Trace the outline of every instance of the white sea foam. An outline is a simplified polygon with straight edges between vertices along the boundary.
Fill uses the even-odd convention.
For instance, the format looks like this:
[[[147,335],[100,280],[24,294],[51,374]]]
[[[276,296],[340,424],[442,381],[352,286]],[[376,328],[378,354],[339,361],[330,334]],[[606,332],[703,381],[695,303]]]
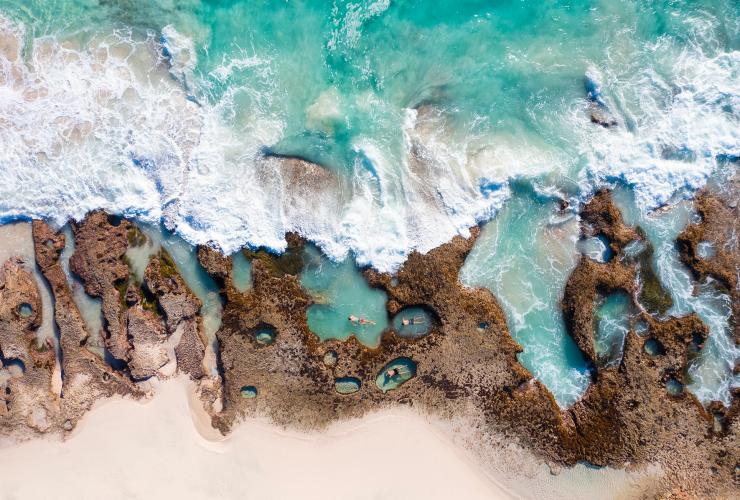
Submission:
[[[252,70],[268,90],[259,92],[247,86],[230,87],[216,98],[193,102],[203,82],[195,75],[196,49],[188,38],[169,27],[142,40],[122,31],[83,42],[45,37],[32,40],[22,56],[24,27],[0,18],[0,166],[5,178],[0,187],[0,222],[23,217],[41,217],[60,224],[99,208],[155,223],[162,220],[193,244],[211,243],[229,254],[246,244],[283,250],[285,231],[297,231],[317,243],[330,257],[341,258],[352,251],[360,262],[388,271],[397,268],[412,250],[427,251],[483,220],[491,218],[510,196],[509,180],[537,176],[540,191],[558,192],[557,178],[567,175],[574,160],[565,152],[530,134],[462,135],[437,108],[402,111],[398,126],[403,137],[397,150],[373,136],[354,138],[355,159],[332,192],[290,191],[280,170],[262,161],[262,150],[282,140],[287,120],[275,112],[270,60],[252,52],[238,53],[208,75],[225,83],[235,71]],[[582,192],[618,179],[633,185],[644,208],[665,204],[677,193],[700,187],[715,167],[717,155],[740,155],[738,51],[709,58],[690,52],[676,62],[671,82],[644,73],[623,84],[606,75],[603,86],[626,125],[607,130],[588,123],[584,102],[576,105],[564,125],[574,130],[586,167],[579,171]],[[306,113],[318,128],[335,119],[345,97],[330,92]],[[381,2],[358,17],[360,24],[384,12],[388,2]],[[622,101],[640,101],[642,111],[639,115],[621,105]],[[351,30],[341,36],[351,45],[354,36]],[[639,92],[640,100],[619,97]]]
[[[360,38],[361,34],[362,25],[371,19],[380,15],[388,9],[390,5],[390,0],[377,0],[368,4],[360,3],[349,3],[344,6],[343,12],[340,13],[339,5],[335,4],[332,12],[334,20],[334,29],[330,40],[328,43],[329,50],[333,50],[341,46],[352,48],[356,46]]]
[[[686,195],[703,186],[718,166],[718,157],[740,157],[740,51],[723,53],[715,57],[703,57],[699,50],[682,50],[672,67],[670,77],[660,76],[651,69],[638,72],[625,82],[617,83],[612,87],[613,95],[622,106],[621,121],[625,125],[607,129],[599,127],[582,128],[582,112],[573,113],[571,124],[575,130],[580,130],[583,151],[590,165],[580,173],[583,186],[596,186],[614,181],[620,181],[634,187],[640,208],[651,210],[669,202],[677,195]]]
[[[163,49],[163,54],[170,64],[171,68],[170,71],[186,88],[190,86],[193,79],[193,75],[197,64],[197,55],[193,41],[189,38],[181,34],[172,25],[168,25],[162,28],[161,42]]]

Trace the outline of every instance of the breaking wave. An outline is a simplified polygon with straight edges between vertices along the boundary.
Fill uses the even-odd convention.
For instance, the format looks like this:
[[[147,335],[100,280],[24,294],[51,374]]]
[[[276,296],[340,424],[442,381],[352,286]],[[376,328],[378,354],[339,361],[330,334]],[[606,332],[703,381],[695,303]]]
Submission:
[[[589,122],[587,92],[556,110],[529,109],[531,113],[552,114],[551,122],[562,132],[567,148],[535,134],[476,129],[474,122],[463,127],[433,101],[395,110],[373,93],[352,97],[330,88],[305,112],[310,128],[338,129],[349,107],[371,114],[380,108],[397,123],[382,139],[366,133],[350,138],[352,155],[345,169],[327,168],[318,173],[310,164],[268,154],[285,136],[289,118],[276,113],[271,101],[283,91],[268,56],[242,50],[205,75],[197,73],[198,49],[191,40],[171,26],[141,36],[129,30],[116,30],[106,34],[27,38],[24,25],[0,17],[0,168],[4,178],[0,186],[0,222],[37,216],[61,225],[70,218],[79,219],[91,210],[102,209],[154,223],[161,221],[193,244],[211,244],[230,254],[246,244],[283,250],[285,232],[297,231],[320,246],[330,257],[340,259],[351,251],[359,262],[388,272],[398,267],[412,250],[427,251],[494,215],[511,196],[510,181],[528,177],[538,189],[578,203],[600,186],[620,181],[633,187],[641,207],[647,211],[700,188],[723,160],[740,158],[740,51],[705,56],[699,46],[687,46],[671,66],[659,71],[639,67],[628,79],[594,62],[587,76],[603,93],[598,102],[619,124],[607,129]],[[327,49],[357,44],[362,24],[382,15],[390,2],[377,2],[367,9],[333,13],[337,22]],[[233,71],[251,71],[263,84],[259,88],[226,85]],[[644,50],[672,55],[676,48],[658,43]],[[215,100],[207,89],[214,81],[227,87]]]

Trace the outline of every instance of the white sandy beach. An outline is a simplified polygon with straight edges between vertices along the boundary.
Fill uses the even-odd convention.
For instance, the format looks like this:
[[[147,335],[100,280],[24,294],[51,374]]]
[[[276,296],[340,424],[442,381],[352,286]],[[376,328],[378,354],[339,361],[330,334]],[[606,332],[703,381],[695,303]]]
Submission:
[[[427,423],[424,419],[409,412],[398,411],[374,414],[361,420],[339,424],[320,434],[285,432],[263,422],[249,421],[243,423],[226,440],[205,429],[199,409],[190,405],[188,388],[183,380],[170,380],[159,385],[156,397],[144,405],[130,400],[111,400],[89,413],[66,442],[48,439],[37,440],[0,449],[0,499],[39,499],[54,498],[97,499],[103,497],[117,499],[152,498],[327,499],[485,499],[508,498],[507,494]],[[197,429],[206,430],[206,437]]]

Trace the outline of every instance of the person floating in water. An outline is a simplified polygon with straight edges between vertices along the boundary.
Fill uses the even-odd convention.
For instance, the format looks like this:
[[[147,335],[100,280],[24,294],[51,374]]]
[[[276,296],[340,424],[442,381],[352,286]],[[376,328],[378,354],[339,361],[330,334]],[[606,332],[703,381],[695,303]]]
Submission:
[[[349,315],[348,320],[354,324],[357,325],[357,324],[362,325],[375,325],[376,323],[363,317],[358,317],[354,315]]]
[[[416,325],[424,324],[424,318],[421,316],[416,316],[410,319],[408,318],[402,318],[402,324],[403,326]]]
[[[399,373],[398,369],[394,368],[391,368],[386,371],[386,375],[388,378],[392,378],[399,374]]]

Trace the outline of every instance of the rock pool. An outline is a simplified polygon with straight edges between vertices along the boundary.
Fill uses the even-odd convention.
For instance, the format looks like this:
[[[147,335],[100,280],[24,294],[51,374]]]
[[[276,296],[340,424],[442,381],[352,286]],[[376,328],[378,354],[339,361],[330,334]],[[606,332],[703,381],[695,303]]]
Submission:
[[[386,364],[379,372],[376,378],[376,384],[379,389],[385,393],[392,390],[396,389],[417,375],[417,364],[411,359],[407,357],[401,357],[393,360]]]
[[[434,320],[430,311],[423,307],[412,306],[403,309],[397,313],[393,319],[393,329],[401,337],[413,339],[420,338],[428,334],[431,330]]]
[[[318,249],[311,245],[306,245],[305,267],[301,277],[301,283],[315,302],[307,311],[309,329],[322,340],[336,339],[345,340],[354,335],[360,342],[373,349],[379,345],[381,335],[388,325],[388,317],[386,309],[387,296],[383,291],[372,288],[367,284],[353,259],[349,257],[340,263],[334,263],[323,255]]]

